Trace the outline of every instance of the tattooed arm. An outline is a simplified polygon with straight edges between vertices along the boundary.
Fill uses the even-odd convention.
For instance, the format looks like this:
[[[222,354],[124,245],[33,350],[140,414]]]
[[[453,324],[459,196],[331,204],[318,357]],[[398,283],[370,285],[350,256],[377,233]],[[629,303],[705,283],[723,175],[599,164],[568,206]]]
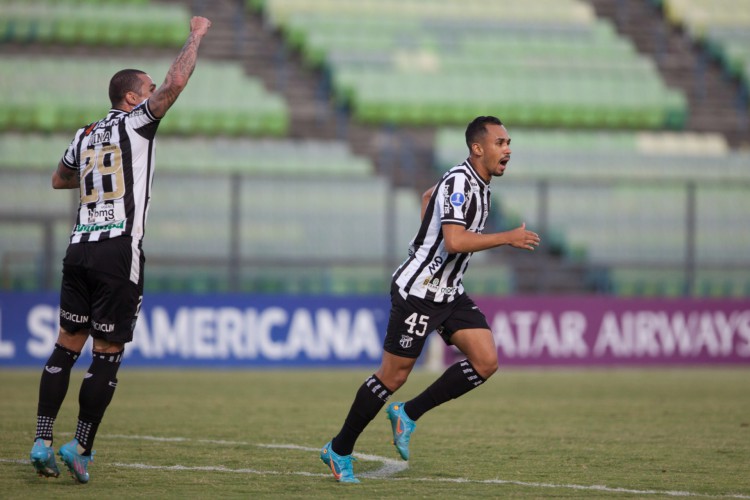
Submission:
[[[53,174],[52,179],[52,187],[55,189],[73,189],[79,187],[79,180],[77,171],[67,167],[60,161],[56,170]]]
[[[203,37],[211,26],[211,22],[207,18],[195,16],[191,20],[191,32],[186,42],[178,55],[170,67],[163,83],[153,94],[149,99],[149,109],[154,116],[161,118],[174,103],[187,84],[196,64],[199,46]]]

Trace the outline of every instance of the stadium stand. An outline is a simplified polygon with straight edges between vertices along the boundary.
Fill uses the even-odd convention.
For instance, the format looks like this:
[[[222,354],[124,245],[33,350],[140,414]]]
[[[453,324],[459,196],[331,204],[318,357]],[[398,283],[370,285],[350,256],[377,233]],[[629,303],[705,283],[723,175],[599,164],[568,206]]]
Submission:
[[[3,10],[2,21],[0,25],[0,39],[7,42],[104,45],[117,46],[181,46],[184,42],[184,27],[189,21],[190,13],[186,6],[174,4],[151,4],[140,1],[139,10],[124,9],[116,2],[103,3],[80,1],[69,1],[55,2],[34,0],[10,1],[0,1]]]
[[[545,219],[545,255],[535,255],[533,265],[545,273],[550,262],[572,263],[584,270],[570,277],[577,293],[591,291],[629,296],[686,295],[729,297],[750,295],[746,234],[750,159],[716,133],[678,131],[692,123],[688,105],[692,92],[665,83],[662,64],[634,44],[615,20],[599,17],[592,5],[610,3],[606,0],[511,0],[493,4],[478,0],[245,0],[248,17],[266,25],[252,34],[241,29],[234,1],[213,2],[217,43],[189,86],[161,127],[154,201],[145,246],[149,261],[146,285],[150,291],[382,294],[418,223],[419,191],[466,153],[460,127],[477,114],[497,114],[511,126],[515,154],[507,177],[493,185],[497,227]],[[181,45],[188,16],[205,2],[138,0],[0,0],[0,46],[25,48],[20,56],[4,51],[0,63],[0,167],[0,288],[20,290],[55,289],[76,201],[72,193],[49,193],[49,175],[75,129],[106,112],[106,81],[117,68],[140,66],[158,79],[169,65],[165,52],[146,57],[148,49]],[[680,27],[722,61],[728,75],[747,75],[745,0],[721,0],[717,9],[700,0],[637,0],[658,5],[668,22]],[[474,257],[466,285],[475,295],[549,291],[528,286],[518,262],[482,252]],[[384,167],[382,157],[407,157],[411,130],[434,130],[434,166],[426,183],[394,188],[403,166]],[[350,128],[332,137],[311,118],[300,125],[299,116],[323,106]],[[283,76],[299,57],[322,84],[303,82],[307,95]],[[38,48],[52,45],[72,48],[71,55],[51,57]],[[80,79],[60,75],[84,75],[98,94],[82,93]],[[130,47],[143,49],[135,62],[127,56]],[[222,43],[248,52],[221,53]],[[366,150],[358,141],[362,135],[375,146]],[[260,39],[267,59],[258,60]],[[739,13],[721,18],[715,11]]]
[[[596,18],[589,4],[576,0],[533,2],[505,2],[490,6],[485,2],[471,1],[458,4],[439,0],[424,2],[373,2],[269,0],[262,4],[267,21],[282,31],[290,46],[297,48],[310,65],[326,69],[335,98],[351,108],[353,116],[362,122],[412,125],[462,123],[489,110],[518,125],[530,125],[575,127],[682,128],[687,106],[683,94],[665,86],[652,62],[636,52],[629,40],[619,36],[610,23]],[[502,64],[491,64],[486,54],[502,54]]]
[[[604,286],[620,294],[683,294],[686,288],[684,269],[668,270],[671,265],[685,261],[688,250],[688,213],[698,208],[693,222],[695,231],[694,258],[699,270],[693,294],[742,294],[750,285],[750,274],[719,270],[701,271],[701,265],[718,266],[726,262],[750,267],[745,233],[737,228],[747,227],[750,199],[747,195],[750,184],[750,153],[731,150],[721,136],[714,134],[621,131],[617,132],[555,131],[520,129],[510,131],[516,151],[510,164],[508,177],[493,187],[493,198],[510,226],[519,221],[539,221],[542,214],[538,203],[540,183],[544,183],[548,235],[569,259],[582,259],[596,267],[614,267]],[[463,130],[444,128],[436,133],[436,172],[443,172],[465,153]],[[656,271],[628,270],[636,262],[660,266]],[[695,199],[690,200],[690,189],[695,189]]]
[[[668,21],[677,26],[683,27],[689,36],[705,47],[712,56],[718,60],[728,75],[738,78],[742,81],[746,89],[750,91],[750,2],[746,0],[661,0],[660,4]]]
[[[94,60],[88,59],[38,57],[31,61],[17,56],[0,59],[0,72],[4,75],[0,83],[0,91],[10,97],[0,102],[0,127],[4,130],[69,131],[99,118],[107,109],[106,89],[110,78],[117,70],[128,67],[136,67],[155,75],[164,75],[172,60],[135,61],[123,59]],[[287,131],[289,117],[285,101],[278,94],[267,91],[257,79],[247,77],[237,64],[206,61],[161,125],[161,131],[166,134],[247,135],[282,135]],[[81,81],[68,75],[86,75],[88,88],[101,89],[101,93],[83,91]]]
[[[298,140],[273,138],[193,137],[189,140],[173,136],[159,139],[159,171],[179,173],[230,173],[277,176],[298,175],[305,176],[370,177],[376,173],[369,159],[353,154],[344,141]],[[0,150],[4,152],[0,159],[0,168],[11,170],[36,170],[49,173],[73,137],[62,134],[15,133],[0,134]]]
[[[373,290],[371,273],[361,266],[331,266],[330,250],[338,257],[350,253],[351,242],[367,251],[364,258],[383,260],[388,245],[405,247],[415,228],[397,222],[396,242],[388,243],[380,236],[387,221],[387,203],[393,201],[397,211],[408,211],[408,217],[395,217],[396,221],[416,220],[419,212],[418,200],[409,190],[390,194],[384,178],[376,176],[370,159],[355,155],[344,141],[284,139],[290,120],[286,103],[280,95],[266,91],[259,79],[248,77],[237,63],[206,60],[161,126],[158,155],[159,169],[154,188],[155,196],[146,247],[154,280],[148,285],[152,290],[227,291],[322,291]],[[0,104],[0,174],[3,180],[0,213],[7,214],[0,222],[4,232],[1,245],[3,288],[18,289],[54,288],[59,279],[46,263],[61,261],[77,201],[65,191],[50,197],[49,176],[76,129],[101,116],[106,109],[106,83],[114,72],[123,67],[141,67],[157,77],[165,72],[171,60],[86,57],[35,57],[8,57],[0,59],[1,90],[11,97]],[[80,38],[91,18],[115,21],[106,16],[121,9],[124,31],[131,31],[128,21],[135,10],[122,9],[118,2],[3,2],[3,41],[11,43],[132,44],[126,39]],[[234,260],[273,259],[277,262],[290,258],[302,263],[310,254],[326,261],[314,273],[301,267],[285,273],[262,271],[263,280],[249,275],[233,286],[227,262]],[[189,10],[184,6],[135,2],[157,20],[164,18],[178,24],[182,44]],[[62,39],[60,24],[71,22],[75,16],[77,37]],[[86,75],[88,87],[102,89],[100,94],[82,91],[81,79],[59,75]],[[355,240],[340,231],[344,223],[363,233]],[[232,226],[231,219],[238,206],[244,225]],[[149,37],[139,43],[154,47],[163,43]],[[166,31],[168,27],[149,25],[149,30]],[[39,198],[45,203],[25,204],[26,200]],[[36,36],[47,30],[54,34],[48,38]],[[363,225],[354,220],[355,213],[368,223]],[[21,36],[23,24],[29,29]]]
[[[25,58],[8,57],[0,60],[0,72],[4,75],[0,83],[0,90],[10,97],[0,104],[0,127],[5,130],[18,130],[51,132],[73,130],[100,117],[108,108],[106,94],[107,84],[114,73],[122,68],[135,67],[156,75],[164,75],[171,60],[134,61],[110,59],[106,61],[83,61],[73,58],[35,58],[31,61]],[[236,64],[207,61],[202,72],[197,74],[161,125],[164,134],[256,135],[284,135],[288,126],[288,110],[282,97],[266,90],[258,80],[245,76]],[[100,94],[96,92],[83,92],[84,88],[102,89]],[[220,83],[222,92],[215,92]]]
[[[157,277],[149,286],[162,289],[227,290],[229,272],[216,272],[232,258],[234,237],[240,249],[236,258],[252,261],[325,262],[329,273],[317,286],[327,290],[374,290],[372,272],[359,273],[359,262],[401,257],[418,224],[419,200],[410,189],[391,191],[385,178],[374,175],[371,161],[353,154],[345,143],[272,139],[192,138],[160,138],[159,164],[145,250],[157,262],[149,267]],[[0,212],[16,212],[30,199],[42,200],[28,210],[39,219],[56,214],[53,240],[56,261],[62,257],[70,228],[75,200],[65,192],[49,196],[49,173],[71,139],[64,135],[8,133],[0,136],[0,171],[3,179]],[[7,225],[0,247],[0,254],[25,261],[35,248],[38,261],[41,257],[44,225]],[[264,285],[263,291],[299,289],[295,276],[316,275],[305,268],[276,274],[275,280],[250,277],[243,289],[252,290],[253,283]],[[22,288],[37,282],[39,270],[33,271],[26,266],[6,278]],[[209,260],[216,263],[193,273],[193,266],[170,265],[168,261],[186,262],[192,259],[199,262]],[[395,224],[396,242],[390,243],[382,238],[387,223]],[[331,261],[351,261],[354,254],[355,265],[347,272],[329,265]],[[238,222],[232,224],[233,210],[237,210]],[[392,216],[388,214],[388,206],[396,207]],[[264,275],[275,274],[264,268]]]

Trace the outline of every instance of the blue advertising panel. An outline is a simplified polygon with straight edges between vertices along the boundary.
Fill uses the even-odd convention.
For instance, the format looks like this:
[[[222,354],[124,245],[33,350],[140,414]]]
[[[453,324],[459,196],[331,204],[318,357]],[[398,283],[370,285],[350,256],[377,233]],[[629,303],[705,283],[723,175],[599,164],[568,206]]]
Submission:
[[[334,367],[375,366],[380,362],[390,305],[387,295],[374,297],[154,294],[146,297],[134,333],[134,341],[126,347],[126,361],[129,366],[164,367],[257,368],[274,367]],[[750,303],[747,299],[729,300],[688,299],[628,299],[605,297],[476,297],[476,301],[491,324],[501,366],[565,366],[709,364],[750,364]],[[0,367],[39,367],[49,357],[57,336],[60,315],[57,293],[0,293]],[[452,348],[444,348],[443,362],[448,365],[462,357]],[[83,350],[82,357],[90,356],[90,344]]]
[[[135,329],[133,342],[126,347],[126,363],[131,366],[166,367],[210,367],[343,366],[377,365],[380,361],[390,304],[387,296],[363,297],[325,297],[228,295],[192,295],[154,294],[146,297]],[[59,326],[59,299],[57,293],[0,293],[0,367],[38,367],[48,358],[54,346]],[[83,355],[90,355],[91,348],[86,346]]]

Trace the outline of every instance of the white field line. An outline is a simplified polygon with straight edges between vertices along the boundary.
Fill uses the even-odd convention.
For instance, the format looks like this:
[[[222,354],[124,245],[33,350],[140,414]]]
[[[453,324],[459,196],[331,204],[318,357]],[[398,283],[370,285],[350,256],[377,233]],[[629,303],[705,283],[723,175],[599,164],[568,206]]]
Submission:
[[[660,495],[674,497],[697,497],[721,499],[725,498],[750,500],[750,495],[728,493],[719,495],[710,495],[684,491],[641,490],[635,489],[610,487],[603,485],[586,485],[543,483],[496,479],[488,479],[482,480],[463,478],[395,478],[391,476],[408,468],[408,463],[374,455],[354,453],[357,458],[368,461],[380,461],[384,466],[374,471],[357,474],[362,478],[442,483],[512,485],[532,488],[555,489],[569,489],[581,491],[594,491],[606,493],[620,493],[638,495]],[[312,477],[330,477],[330,474],[312,473],[303,471],[285,472],[247,468],[233,469],[221,466],[188,466],[178,465],[166,466],[131,463],[111,463],[116,467],[147,470],[213,472],[264,475],[286,475]],[[239,441],[196,439],[181,437],[167,437],[128,435],[105,435],[100,438],[164,442],[193,442],[218,445],[251,446],[266,448],[295,450],[307,452],[318,452],[319,449],[290,444],[261,444]],[[0,458],[0,463],[28,464],[28,460],[6,459]]]

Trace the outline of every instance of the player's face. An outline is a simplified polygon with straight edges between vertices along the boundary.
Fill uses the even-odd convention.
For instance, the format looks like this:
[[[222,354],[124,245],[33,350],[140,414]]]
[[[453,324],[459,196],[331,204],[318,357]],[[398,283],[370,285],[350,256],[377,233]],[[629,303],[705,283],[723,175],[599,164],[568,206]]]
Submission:
[[[145,74],[139,74],[138,76],[141,82],[141,86],[139,92],[138,91],[139,102],[142,102],[149,98],[153,93],[155,91],[156,87],[153,81],[149,75]]]
[[[480,162],[484,171],[491,176],[502,176],[511,157],[511,150],[510,146],[511,140],[505,127],[500,125],[492,124],[485,125],[486,131],[480,142],[482,154]]]

